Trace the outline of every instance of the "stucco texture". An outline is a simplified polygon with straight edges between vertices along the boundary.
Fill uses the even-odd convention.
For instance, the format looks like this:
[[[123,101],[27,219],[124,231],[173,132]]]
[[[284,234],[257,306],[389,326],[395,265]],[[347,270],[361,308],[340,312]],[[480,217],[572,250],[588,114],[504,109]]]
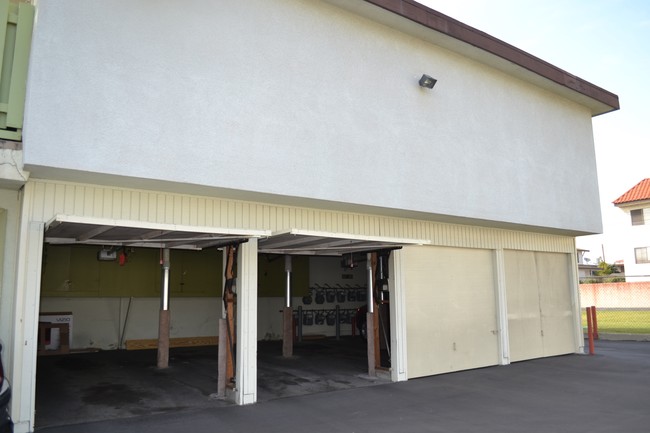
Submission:
[[[271,197],[289,197],[501,222],[585,233],[599,232],[601,228],[591,121],[589,109],[465,57],[323,2],[281,0],[157,2],[42,0],[39,4],[29,79],[25,128],[25,164],[35,178],[72,170],[88,173],[98,173],[259,193]],[[423,72],[439,79],[433,90],[420,88],[417,81]]]

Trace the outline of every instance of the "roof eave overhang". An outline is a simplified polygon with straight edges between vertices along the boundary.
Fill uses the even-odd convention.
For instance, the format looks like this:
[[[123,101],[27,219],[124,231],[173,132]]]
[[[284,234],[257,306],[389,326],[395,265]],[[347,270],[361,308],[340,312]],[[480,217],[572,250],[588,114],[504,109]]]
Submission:
[[[218,248],[233,244],[244,242],[251,238],[262,238],[267,237],[272,233],[267,230],[239,229],[205,226],[196,226],[114,219],[96,218],[59,214],[48,221],[45,227],[45,242],[54,245],[93,245],[105,247],[141,247],[198,250],[209,248]]]
[[[596,116],[620,109],[618,96],[494,37],[412,0],[325,0],[342,8],[437,45],[502,71],[569,99],[590,109],[592,116]]]
[[[431,244],[431,240],[376,236],[307,230],[295,229],[273,233],[270,237],[261,239],[258,245],[258,252],[265,254],[305,255],[330,256],[339,256],[350,254],[390,249],[397,249],[409,245],[426,245]]]
[[[614,205],[622,209],[630,209],[650,206],[650,199],[639,199],[641,200],[637,200],[621,202],[617,203],[618,202],[613,202]]]

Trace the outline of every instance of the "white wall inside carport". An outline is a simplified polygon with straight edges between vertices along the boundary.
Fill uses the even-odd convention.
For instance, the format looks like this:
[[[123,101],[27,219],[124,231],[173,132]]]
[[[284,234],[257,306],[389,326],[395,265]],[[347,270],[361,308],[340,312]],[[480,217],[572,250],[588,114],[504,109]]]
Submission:
[[[309,286],[312,287],[328,285],[332,287],[344,286],[365,287],[366,281],[365,262],[360,263],[355,269],[343,269],[341,265],[341,257],[323,257],[315,256],[309,258]],[[259,297],[258,302],[258,340],[282,340],[282,317],[281,312],[284,306],[285,297]],[[293,309],[297,310],[299,306],[303,306],[303,311],[314,310],[333,310],[337,304],[342,309],[356,309],[366,301],[347,302],[339,303],[330,303],[316,304],[314,299],[311,304],[304,304],[302,296],[293,296],[291,301]],[[333,336],[337,334],[335,326],[323,325],[303,326],[303,335],[318,335]],[[343,324],[341,328],[341,335],[351,335],[351,324]],[[343,278],[344,274],[353,278]]]
[[[159,298],[58,298],[50,297],[41,299],[41,312],[71,312],[73,316],[73,328],[71,348],[76,349],[96,348],[107,350],[119,348],[122,333],[124,333],[124,341],[138,339],[154,339],[158,337],[158,317],[160,306]],[[218,320],[221,310],[221,298],[172,298],[170,302],[171,318],[171,338],[184,337],[213,336],[218,335]],[[128,320],[126,316],[130,301],[131,303]]]
[[[158,337],[158,316],[160,301],[156,298],[129,298],[125,297],[99,298],[71,298],[43,297],[41,301],[40,312],[71,312],[73,316],[72,349],[96,348],[106,350],[118,349],[123,335],[123,340],[154,339]],[[222,309],[220,296],[210,298],[172,298],[170,302],[171,316],[171,338],[207,336],[216,336],[218,332],[218,322]],[[327,284],[333,287],[338,285],[365,286],[365,266],[345,270],[341,268],[341,257],[311,257],[310,262],[310,287]],[[282,317],[280,313],[284,305],[284,297],[263,297],[258,300],[258,340],[279,340],[282,336]],[[294,308],[334,310],[336,303],[331,303],[304,305],[301,297],[292,297]],[[335,336],[335,327],[326,325],[303,327],[304,335],[315,334]],[[355,309],[365,302],[347,302],[338,304],[343,309]],[[341,335],[351,335],[351,325],[346,324],[341,326]],[[343,279],[342,274],[351,275],[353,279]]]
[[[316,257],[310,257],[309,264],[309,286],[313,288],[318,286],[325,287],[329,286],[333,288],[350,286],[355,287],[366,287],[367,280],[364,262],[359,263],[357,267],[353,269],[348,268],[344,269],[341,265],[341,257]],[[282,317],[280,312],[284,306],[284,298],[260,298],[258,305],[258,339],[275,340],[282,338]],[[335,301],[318,304],[313,299],[311,304],[305,304],[301,296],[292,298],[292,305],[295,312],[301,305],[304,312],[316,310],[334,311],[337,304],[343,310],[353,310],[366,303],[365,299],[358,301],[347,301],[340,303]],[[303,326],[303,335],[315,335],[336,336],[336,326],[326,324]],[[352,324],[342,324],[340,330],[342,336],[349,336],[352,332]],[[351,278],[343,278],[344,275],[353,277]]]

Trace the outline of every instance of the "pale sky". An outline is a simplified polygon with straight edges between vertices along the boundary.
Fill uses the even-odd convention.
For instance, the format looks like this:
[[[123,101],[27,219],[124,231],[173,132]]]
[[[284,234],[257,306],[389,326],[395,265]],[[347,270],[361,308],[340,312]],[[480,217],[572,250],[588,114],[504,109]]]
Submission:
[[[629,217],[612,205],[613,201],[644,178],[650,177],[650,2],[642,0],[417,0],[421,3],[498,38],[619,96],[621,110],[593,118],[594,136],[599,179],[604,235],[577,238],[577,247],[592,251],[586,255],[594,261],[603,255],[601,245],[604,246],[605,258],[610,263],[623,258],[623,251],[617,239],[619,230],[629,224]]]

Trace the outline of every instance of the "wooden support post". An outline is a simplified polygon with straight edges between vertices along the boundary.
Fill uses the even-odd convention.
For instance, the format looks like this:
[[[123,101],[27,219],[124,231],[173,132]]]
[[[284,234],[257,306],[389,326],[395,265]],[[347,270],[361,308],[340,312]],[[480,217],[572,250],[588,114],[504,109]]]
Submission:
[[[595,352],[594,347],[594,339],[592,321],[592,310],[589,306],[586,309],[587,318],[588,330],[589,353],[589,355],[594,355]]]
[[[164,369],[169,367],[169,338],[170,316],[170,310],[161,310],[159,313],[159,336],[158,341],[157,364],[158,369]]]
[[[376,349],[375,332],[366,332],[367,337],[368,359],[368,372],[369,376],[376,376],[376,369],[377,365],[376,360],[376,355],[375,351]],[[371,330],[374,326],[375,321],[374,317],[374,313],[366,313],[366,322],[367,330]]]
[[[228,325],[227,320],[222,318],[223,319],[219,319],[219,333],[218,356],[218,370],[217,393],[218,398],[224,398],[228,381],[227,375],[228,353],[227,349],[228,345],[227,328]]]
[[[170,261],[170,250],[166,247],[162,252],[161,262],[162,270],[161,302],[159,316],[159,331],[158,342],[157,365],[158,369],[164,369],[169,367],[169,348],[170,326],[169,295],[169,283]]]
[[[283,357],[293,357],[293,337],[294,332],[293,311],[293,307],[284,307],[283,312]]]
[[[227,308],[226,306],[227,314],[227,335],[226,339],[227,343],[227,360],[226,373],[228,386],[234,386],[235,369],[235,365],[234,361],[235,357],[236,333],[235,320],[234,313],[235,315],[235,300],[233,295],[227,295]]]
[[[600,339],[599,338],[596,309],[596,307],[595,306],[591,306],[592,322],[594,338],[596,340]]]

